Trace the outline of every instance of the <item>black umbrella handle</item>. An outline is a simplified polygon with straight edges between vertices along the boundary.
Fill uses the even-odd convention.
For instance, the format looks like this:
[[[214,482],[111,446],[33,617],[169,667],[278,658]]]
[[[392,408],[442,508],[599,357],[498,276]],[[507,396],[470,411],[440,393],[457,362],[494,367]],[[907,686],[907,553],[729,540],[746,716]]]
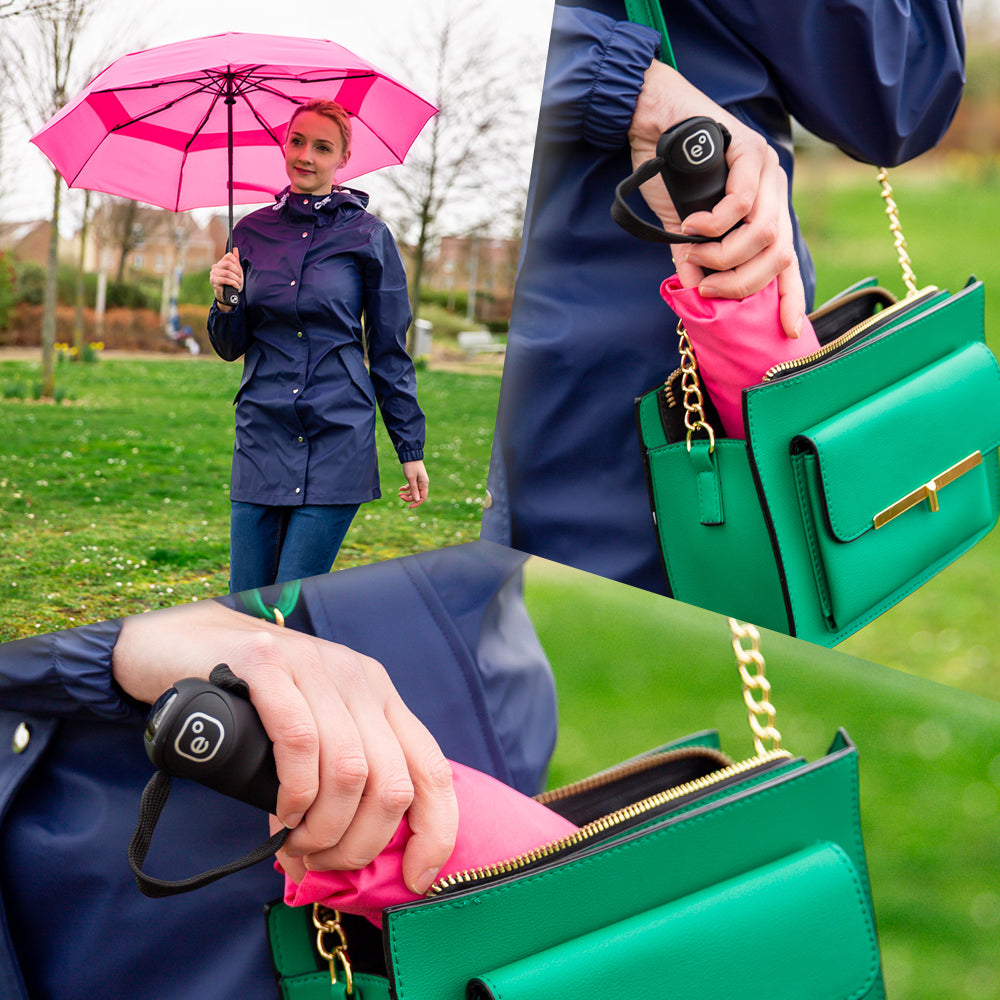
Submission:
[[[229,307],[233,308],[240,304],[240,293],[235,287],[229,286],[223,286],[221,303]]]

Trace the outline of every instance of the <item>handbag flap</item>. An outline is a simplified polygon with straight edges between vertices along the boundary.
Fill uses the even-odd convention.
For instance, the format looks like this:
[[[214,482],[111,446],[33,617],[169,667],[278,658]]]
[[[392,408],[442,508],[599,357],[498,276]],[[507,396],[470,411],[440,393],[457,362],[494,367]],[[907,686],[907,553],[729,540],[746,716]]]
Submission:
[[[637,921],[703,893],[708,895],[724,884],[763,886],[753,878],[761,869],[822,845],[835,844],[846,854],[859,879],[852,889],[855,908],[872,912],[859,816],[856,749],[842,738],[823,759],[810,764],[791,760],[786,768],[726,789],[723,794],[599,844],[526,873],[499,878],[481,887],[389,909],[382,915],[386,957],[395,1000],[462,1000],[469,981],[623,922]],[[766,922],[785,905],[785,888],[796,896],[799,883],[775,872],[764,877],[775,890],[758,908],[756,920]],[[877,961],[867,990],[856,966],[861,933],[851,932],[856,1000],[881,1000],[884,996]],[[706,979],[730,942],[714,932],[703,939],[691,960],[701,962]],[[604,991],[605,984],[583,977],[548,993],[550,997]],[[659,971],[647,996],[669,995]],[[442,940],[450,943],[448,961],[440,961]],[[821,883],[812,881],[803,894],[808,897]],[[838,902],[838,918],[848,911],[845,902]],[[851,908],[851,922],[865,919]],[[843,892],[836,890],[832,898],[844,901]],[[767,983],[756,983],[766,993]]]
[[[938,489],[941,509],[947,509],[948,485],[975,468],[977,455],[984,458],[1000,444],[1000,370],[995,357],[983,343],[976,342],[803,432],[792,441],[792,453],[812,452],[818,460],[823,501],[831,534],[839,541],[850,542],[876,526],[876,516],[900,503],[900,513],[905,511],[904,497],[913,506]]]
[[[844,850],[825,841],[720,884],[479,976],[469,984],[468,1000],[543,1000],[577,993],[569,984],[594,984],[602,997],[615,1000],[644,996],[697,997],[701,1000],[728,1000],[745,992],[750,979],[772,1000],[809,997],[813,1000],[845,1000],[866,995],[878,977],[880,965],[875,929],[860,876]]]

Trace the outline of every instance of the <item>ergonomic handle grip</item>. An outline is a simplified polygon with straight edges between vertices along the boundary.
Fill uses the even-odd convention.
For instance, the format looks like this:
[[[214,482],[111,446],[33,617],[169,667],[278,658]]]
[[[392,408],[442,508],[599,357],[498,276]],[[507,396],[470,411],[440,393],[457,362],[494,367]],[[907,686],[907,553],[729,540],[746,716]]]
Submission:
[[[707,117],[693,117],[679,123],[663,134],[657,142],[656,155],[663,161],[659,171],[681,220],[698,211],[711,211],[725,194],[728,171],[725,154],[731,139],[729,132],[719,123]]]
[[[156,700],[148,716],[145,737],[146,752],[154,766],[172,776],[187,778],[270,813],[275,813],[279,786],[271,742],[250,699],[230,689],[196,678],[181,679]]]
[[[627,203],[627,198],[638,190],[642,184],[660,175],[682,220],[695,211],[712,209],[724,195],[729,170],[724,156],[732,138],[725,126],[709,118],[700,116],[684,120],[661,135],[656,148],[656,156],[642,163],[632,174],[617,185],[611,208],[611,217],[630,234],[649,241],[668,244],[705,243],[718,241],[716,237],[670,232],[639,217]]]
[[[222,293],[223,291],[222,303],[230,307],[235,307],[239,304],[240,298],[240,293],[234,286],[223,286]]]

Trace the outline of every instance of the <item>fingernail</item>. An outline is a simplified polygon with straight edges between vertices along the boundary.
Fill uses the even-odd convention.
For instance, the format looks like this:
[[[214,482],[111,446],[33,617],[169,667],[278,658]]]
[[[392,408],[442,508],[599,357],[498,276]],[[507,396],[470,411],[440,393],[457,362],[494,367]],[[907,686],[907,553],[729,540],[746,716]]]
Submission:
[[[440,868],[432,868],[423,873],[413,884],[411,888],[413,892],[419,895],[424,895],[429,889],[440,872]]]
[[[283,822],[286,828],[293,829],[300,823],[303,817],[302,813],[297,814],[293,814],[286,817]]]
[[[803,321],[803,317],[800,316],[796,321],[794,325],[792,336],[793,339],[797,339],[800,337]]]

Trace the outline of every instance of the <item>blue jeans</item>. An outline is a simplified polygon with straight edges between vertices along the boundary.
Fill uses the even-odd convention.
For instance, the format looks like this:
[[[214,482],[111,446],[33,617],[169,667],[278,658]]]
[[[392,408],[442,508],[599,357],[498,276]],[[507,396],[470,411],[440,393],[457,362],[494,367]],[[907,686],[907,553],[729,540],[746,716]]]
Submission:
[[[231,547],[230,592],[237,592],[328,573],[331,568],[352,520],[361,505],[310,505],[277,507],[233,501],[231,505]]]

